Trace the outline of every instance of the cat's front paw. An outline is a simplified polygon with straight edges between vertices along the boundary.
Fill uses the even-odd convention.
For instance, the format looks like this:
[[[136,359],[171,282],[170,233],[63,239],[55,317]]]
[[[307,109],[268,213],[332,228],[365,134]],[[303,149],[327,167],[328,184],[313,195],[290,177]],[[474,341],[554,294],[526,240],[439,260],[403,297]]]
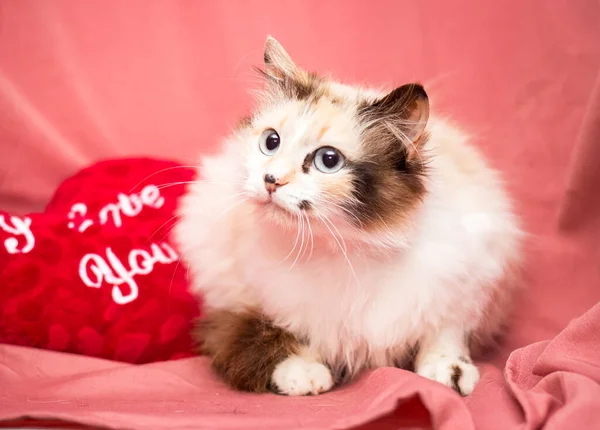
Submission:
[[[479,379],[479,372],[476,366],[472,364],[470,360],[466,358],[445,356],[430,357],[417,368],[417,373],[422,376],[441,383],[453,389],[463,396],[471,395]]]
[[[320,363],[308,360],[301,356],[294,355],[288,358],[276,366],[272,376],[272,384],[278,393],[291,396],[316,395],[330,390],[333,386],[333,378],[329,368]]]

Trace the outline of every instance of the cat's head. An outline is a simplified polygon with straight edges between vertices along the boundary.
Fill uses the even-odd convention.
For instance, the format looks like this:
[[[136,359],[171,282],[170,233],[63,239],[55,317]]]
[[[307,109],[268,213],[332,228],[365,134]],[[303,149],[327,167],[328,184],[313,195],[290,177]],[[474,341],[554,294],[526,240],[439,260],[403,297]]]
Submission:
[[[242,124],[236,135],[243,143],[245,191],[272,219],[294,220],[303,215],[317,219],[324,217],[346,222],[356,228],[367,231],[392,226],[404,221],[420,202],[425,192],[426,166],[422,148],[427,138],[425,128],[429,115],[428,97],[422,86],[417,84],[403,85],[386,94],[361,88],[351,87],[300,69],[276,40],[269,37],[266,41],[262,74],[267,86],[260,99],[258,109],[250,119]]]

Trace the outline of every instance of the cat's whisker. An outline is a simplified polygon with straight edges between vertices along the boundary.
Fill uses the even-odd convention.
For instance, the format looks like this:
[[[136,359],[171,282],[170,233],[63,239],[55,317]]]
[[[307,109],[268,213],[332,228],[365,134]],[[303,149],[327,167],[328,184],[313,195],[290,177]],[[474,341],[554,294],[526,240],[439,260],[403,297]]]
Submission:
[[[335,225],[329,218],[326,214],[322,214],[324,219],[336,232],[342,242],[343,246],[344,252],[347,252],[348,250],[346,243],[343,236],[339,231]]]
[[[348,210],[348,209],[337,203],[328,199],[329,198],[320,199],[321,203],[322,202],[326,205],[331,205],[336,207],[343,211],[346,214],[356,220],[359,226],[363,226],[363,222],[354,214]],[[377,216],[385,228],[387,233],[393,233],[394,231],[384,220],[378,212]],[[360,232],[362,231],[349,223],[349,227],[353,229],[356,232]],[[329,194],[323,193],[325,196],[329,196]]]
[[[130,193],[141,184],[150,178],[160,173],[171,170],[184,168],[189,169],[197,169],[201,166],[193,165],[184,165],[180,166],[174,166],[167,168],[162,169],[153,173],[149,175],[139,182],[129,190]]]
[[[301,242],[299,250],[297,255],[294,261],[291,266],[288,270],[292,270],[295,265],[300,257],[302,253],[304,246],[304,220],[303,218],[299,216],[299,220],[301,221],[300,227],[301,237]]]
[[[346,208],[339,204],[334,202],[333,201],[326,198],[321,200],[323,202],[327,205],[331,205],[336,207],[343,211],[346,214],[356,220],[359,225],[362,226],[363,222],[354,214]],[[328,194],[323,193],[327,196]]]
[[[188,185],[196,184],[200,185],[205,184],[243,184],[243,181],[216,181],[196,180],[191,181],[185,181],[173,182],[156,186],[159,190],[170,187],[180,185]]]
[[[177,270],[182,260],[182,258],[181,256],[178,260],[176,265],[173,271],[173,273],[169,286],[167,297],[170,297],[174,278],[177,272]]]
[[[341,244],[325,220],[317,210],[316,213],[318,217],[319,217],[325,226],[329,231],[336,242],[346,261],[355,279],[358,284],[360,283],[359,279],[349,258],[345,249],[345,242],[343,248]],[[343,241],[343,236],[342,239]]]
[[[147,242],[148,242],[166,225],[173,220],[181,216],[181,214],[176,214],[170,218],[166,221],[159,227],[147,238]],[[164,241],[164,236],[163,239]]]
[[[391,231],[390,227],[388,225],[385,221],[378,212],[377,215],[379,219],[385,227],[387,231]]]
[[[183,215],[178,213],[166,221],[152,233],[147,240],[148,241],[149,241],[161,230],[170,222],[174,219],[177,218],[181,217]],[[170,236],[177,224],[177,222],[175,222],[170,228],[167,234],[166,234],[162,237],[161,242],[165,240],[168,236]],[[245,192],[240,192],[226,197],[230,198],[234,198],[245,194]]]
[[[309,254],[307,261],[309,261],[312,257],[314,249],[314,237],[312,229],[310,222],[310,218],[307,214],[303,213],[304,217],[306,218],[310,239],[311,246]]]
[[[169,231],[161,238],[161,242],[162,242],[169,239],[167,239],[173,232],[173,231],[177,225],[177,223],[174,223],[169,229]]]
[[[280,264],[285,262],[293,253],[297,245],[299,240],[300,230],[300,217],[301,216],[297,215],[297,229],[296,227],[297,232],[295,240],[292,248],[285,258],[280,262]]]
[[[308,229],[306,225],[305,224],[306,218],[304,213],[300,212],[299,216],[301,217],[302,221],[303,228],[302,230],[303,238],[308,235]],[[300,257],[301,262],[308,248],[308,242],[309,236],[306,240],[306,246],[302,251]]]

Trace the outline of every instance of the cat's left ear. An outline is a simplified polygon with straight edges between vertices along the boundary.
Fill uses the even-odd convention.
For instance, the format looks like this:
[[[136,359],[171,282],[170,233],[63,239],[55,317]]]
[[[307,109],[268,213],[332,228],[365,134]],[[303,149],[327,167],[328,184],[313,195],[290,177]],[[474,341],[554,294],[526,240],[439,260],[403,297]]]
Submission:
[[[265,73],[270,77],[277,80],[282,80],[286,77],[296,77],[300,71],[289,55],[278,41],[272,37],[268,36],[265,44],[264,53],[264,61]]]
[[[383,123],[388,127],[399,131],[398,135],[404,140],[408,139],[414,146],[419,142],[423,134],[429,118],[429,102],[427,94],[422,85],[416,83],[412,83],[401,86],[395,89],[382,98],[364,108],[363,113],[367,115],[367,120],[374,120],[373,123]]]

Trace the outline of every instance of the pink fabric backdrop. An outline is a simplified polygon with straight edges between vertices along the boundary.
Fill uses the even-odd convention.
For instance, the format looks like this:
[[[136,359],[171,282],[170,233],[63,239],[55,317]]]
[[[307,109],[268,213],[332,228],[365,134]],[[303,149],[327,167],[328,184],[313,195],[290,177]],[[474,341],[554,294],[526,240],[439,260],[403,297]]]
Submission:
[[[552,401],[540,407],[541,397],[528,392],[548,371],[572,371],[583,377],[582,367],[567,365],[562,359],[565,349],[597,352],[599,309],[591,311],[551,344],[536,344],[514,353],[508,369],[509,385],[504,385],[501,370],[511,350],[557,335],[571,319],[583,314],[600,299],[599,245],[598,182],[600,94],[591,95],[600,67],[600,3],[591,1],[556,0],[484,2],[462,0],[368,1],[174,1],[97,1],[7,0],[0,2],[0,205],[3,209],[23,212],[42,208],[61,179],[99,158],[144,154],[192,162],[200,151],[211,151],[221,137],[251,104],[246,89],[256,82],[248,67],[261,63],[263,42],[268,32],[278,38],[301,65],[319,71],[329,71],[345,81],[392,85],[418,79],[428,86],[434,109],[443,109],[473,132],[475,141],[507,178],[531,236],[527,272],[527,290],[502,351],[483,363],[484,381],[467,403],[446,403],[445,391],[431,396],[430,385],[419,385],[419,393],[429,408],[438,408],[437,423],[447,423],[448,404],[464,428],[509,428],[529,421],[530,428],[557,408]],[[77,357],[75,362],[42,351],[29,356],[20,349],[3,348],[0,352],[0,414],[12,418],[17,411],[60,416],[102,425],[102,421],[67,409],[33,406],[26,402],[36,390],[34,382],[17,393],[18,381],[11,377],[21,363],[24,376],[36,375],[37,359],[49,373],[49,363],[70,367],[47,384],[69,397],[77,394],[67,389],[78,371],[87,373],[80,386],[96,395],[84,401],[111,414],[113,425],[153,428],[151,420],[142,425],[136,412],[123,412],[118,405],[107,406],[108,386],[98,386],[92,375],[111,375],[116,384],[122,378],[132,382],[143,380],[128,367]],[[195,380],[200,390],[195,405],[210,404],[212,414],[244,412],[253,424],[262,410],[326,414],[316,406],[344,403],[348,409],[333,411],[327,426],[357,424],[368,417],[343,420],[339,417],[359,408],[360,393],[344,391],[299,407],[284,400],[256,401],[226,393],[227,404],[218,403],[216,383],[202,369]],[[361,404],[375,415],[393,410],[396,398],[410,395],[413,376],[398,379],[398,374],[388,368],[366,377],[357,386],[379,406]],[[155,384],[143,389],[161,393],[161,384],[176,384],[193,376],[194,361],[139,371],[155,378]],[[172,412],[182,408],[173,402],[170,410],[158,394],[156,399],[146,397],[140,415],[158,403]],[[557,377],[543,386],[573,387],[573,379]],[[244,420],[230,416],[223,423],[231,428]],[[593,355],[585,359],[600,369],[599,354]],[[582,409],[570,408],[571,416],[586,417]],[[600,399],[585,383],[590,399]],[[2,403],[3,399],[22,399],[22,403]],[[588,372],[585,376],[600,381],[598,374]],[[579,327],[587,327],[587,338],[582,337]],[[142,392],[131,389],[127,394],[134,397]]]

